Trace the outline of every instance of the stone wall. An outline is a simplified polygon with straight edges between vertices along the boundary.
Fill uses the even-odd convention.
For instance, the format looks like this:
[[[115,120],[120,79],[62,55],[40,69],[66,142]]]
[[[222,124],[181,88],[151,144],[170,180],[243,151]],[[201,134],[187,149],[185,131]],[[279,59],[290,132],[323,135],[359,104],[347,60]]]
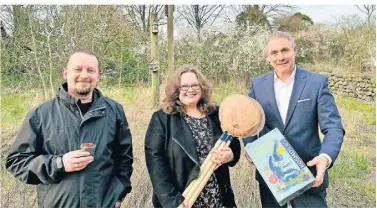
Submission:
[[[334,95],[338,95],[342,96],[351,97],[362,101],[373,102],[375,101],[376,94],[375,90],[376,86],[375,79],[370,75],[342,75],[331,73],[321,73],[326,74],[329,78],[329,87],[331,91]]]

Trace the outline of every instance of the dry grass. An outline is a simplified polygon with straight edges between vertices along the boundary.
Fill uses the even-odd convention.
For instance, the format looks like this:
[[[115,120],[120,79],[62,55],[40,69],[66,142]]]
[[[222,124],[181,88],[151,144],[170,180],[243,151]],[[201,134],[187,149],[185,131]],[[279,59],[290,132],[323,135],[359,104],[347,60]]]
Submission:
[[[338,100],[339,106],[347,133],[341,154],[330,174],[330,187],[328,190],[328,197],[329,207],[375,207],[375,130],[374,126],[366,123],[365,118],[367,111],[357,114],[349,110],[345,104]],[[131,179],[133,188],[132,192],[126,197],[122,207],[152,207],[151,200],[152,189],[145,163],[144,150],[144,140],[146,129],[152,114],[156,110],[151,105],[151,95],[150,90],[143,88],[132,88],[120,89],[115,88],[111,89],[102,89],[103,93],[107,96],[116,100],[123,105],[131,130],[133,138],[134,167],[134,171]],[[3,104],[5,99],[2,98],[2,132],[3,130],[1,149],[2,150],[0,163],[1,167],[1,207],[37,207],[36,196],[36,187],[23,184],[14,179],[9,173],[4,170],[3,160],[14,137],[18,128],[22,121],[22,117],[32,106],[27,98],[34,97],[32,104],[40,103],[42,98],[34,95],[30,95],[22,99],[25,100],[13,99],[17,102],[23,102],[27,105],[22,111],[20,118],[8,123],[6,119],[11,115],[4,113],[5,107],[8,111],[11,107]],[[242,156],[240,162],[233,168],[231,168],[231,180],[235,195],[238,207],[259,207],[260,205],[257,183],[254,179],[254,170],[251,169],[244,157],[244,149],[242,149]],[[215,100],[221,101],[224,96],[234,93],[245,93],[241,90],[215,90]]]

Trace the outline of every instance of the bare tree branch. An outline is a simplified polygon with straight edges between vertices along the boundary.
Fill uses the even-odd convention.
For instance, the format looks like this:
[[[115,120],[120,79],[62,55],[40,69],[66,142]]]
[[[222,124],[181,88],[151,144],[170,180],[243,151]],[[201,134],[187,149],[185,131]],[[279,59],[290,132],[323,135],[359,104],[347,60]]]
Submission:
[[[219,17],[219,15],[223,10],[225,6],[221,5],[181,5],[183,6],[179,6],[177,10],[180,16],[194,29],[196,34],[197,34],[199,41],[201,38],[201,30],[204,26],[209,25],[209,26],[213,25],[214,21]]]
[[[376,10],[376,5],[363,5],[363,7],[361,7],[357,5],[356,6],[361,12],[366,14],[367,16],[367,23],[369,27],[371,24],[371,19]]]
[[[163,11],[164,6],[162,5],[126,5],[128,6],[124,6],[125,10],[126,13],[132,23],[138,30],[143,31],[145,32],[149,30],[149,17],[151,12],[157,12],[158,14],[158,21],[160,25],[162,23],[161,22],[164,18],[164,9]]]

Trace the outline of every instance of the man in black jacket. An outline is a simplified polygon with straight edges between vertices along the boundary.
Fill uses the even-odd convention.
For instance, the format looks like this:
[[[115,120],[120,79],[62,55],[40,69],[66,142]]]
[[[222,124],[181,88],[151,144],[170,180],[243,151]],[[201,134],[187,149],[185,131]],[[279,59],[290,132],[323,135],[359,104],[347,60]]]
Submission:
[[[133,161],[131,133],[122,106],[113,100],[103,96],[96,86],[101,76],[99,60],[92,52],[84,51],[77,51],[69,58],[63,71],[63,75],[66,82],[59,88],[56,97],[34,108],[27,114],[15,140],[6,159],[6,168],[18,179],[28,184],[38,184],[38,203],[40,207],[120,207],[120,203],[131,190],[131,183],[130,178],[133,170],[132,165]],[[90,152],[80,147],[84,143],[90,143],[95,144],[94,151]]]

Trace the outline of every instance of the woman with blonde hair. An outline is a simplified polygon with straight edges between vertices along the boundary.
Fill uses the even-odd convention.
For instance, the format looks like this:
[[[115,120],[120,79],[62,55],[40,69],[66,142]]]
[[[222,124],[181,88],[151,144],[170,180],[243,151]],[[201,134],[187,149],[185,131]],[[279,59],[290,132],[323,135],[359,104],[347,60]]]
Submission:
[[[212,89],[211,84],[203,75],[196,66],[189,65],[184,65],[174,71],[165,89],[166,96],[163,101],[162,108],[153,114],[145,137],[145,152],[146,162],[153,188],[152,202],[155,207],[187,207],[187,202],[182,194],[188,186],[190,182],[198,177],[201,165],[209,153],[213,154],[213,162],[217,163],[217,168],[211,177],[196,201],[192,207],[236,207],[234,196],[230,182],[229,167],[234,166],[239,160],[241,147],[238,139],[233,139],[229,147],[218,150],[211,150],[215,143],[222,133],[218,113],[218,107],[211,101]]]

